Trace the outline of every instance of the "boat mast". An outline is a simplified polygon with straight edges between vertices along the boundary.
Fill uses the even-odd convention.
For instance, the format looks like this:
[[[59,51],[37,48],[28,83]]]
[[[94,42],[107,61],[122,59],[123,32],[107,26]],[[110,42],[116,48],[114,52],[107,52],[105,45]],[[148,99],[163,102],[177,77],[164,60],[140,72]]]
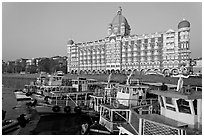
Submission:
[[[129,81],[131,76],[132,76],[134,71],[133,69],[127,79],[126,84],[126,85],[130,85]]]
[[[107,100],[108,96],[107,98],[108,94],[107,96],[108,92],[107,94],[108,90],[110,91],[111,86],[110,88],[110,82],[112,75],[112,73],[110,73],[108,77],[107,85],[105,89],[105,103],[107,103]]]

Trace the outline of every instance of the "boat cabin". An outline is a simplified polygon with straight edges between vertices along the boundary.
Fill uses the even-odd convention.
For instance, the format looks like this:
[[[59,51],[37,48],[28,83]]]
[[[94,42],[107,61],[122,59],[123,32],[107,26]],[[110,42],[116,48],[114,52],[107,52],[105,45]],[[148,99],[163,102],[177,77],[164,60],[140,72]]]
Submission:
[[[137,135],[183,135],[190,134],[192,135],[201,134],[202,124],[202,93],[203,92],[194,90],[196,88],[192,88],[188,89],[189,88],[186,89],[181,91],[171,90],[161,91],[163,90],[150,90],[150,93],[157,95],[159,103],[159,106],[155,104],[156,105],[152,104],[152,107],[155,108],[159,109],[159,114],[153,113],[141,113],[136,110],[142,109],[144,109],[143,105],[142,107],[141,105],[139,109],[135,107],[131,109],[131,120],[129,124],[122,124],[118,127],[120,130],[119,134]]]
[[[126,106],[137,106],[139,102],[139,101],[144,100],[146,99],[146,95],[148,91],[149,87],[150,86],[142,85],[119,85],[119,89],[118,90],[117,95],[116,97],[120,104],[122,104]]]
[[[45,85],[46,82],[48,77],[47,78],[47,74],[45,72],[41,72],[39,77],[37,77],[36,84],[39,85]]]
[[[182,122],[186,123],[189,126],[187,127],[196,128],[200,128],[202,125],[202,92],[200,91],[196,91],[193,89],[185,89],[181,91],[170,90],[166,91],[156,90],[152,90],[151,93],[158,95],[159,102],[161,107],[160,108],[160,114],[166,117]]]
[[[49,75],[48,78],[49,78],[48,85],[51,86],[58,86],[62,85],[62,80],[64,76],[62,75]]]
[[[57,105],[62,106],[66,104],[66,106],[71,103],[72,104],[74,103],[75,106],[82,106],[87,105],[88,101],[88,96],[93,93],[89,92],[69,92],[55,91],[51,91],[50,94],[51,94],[48,99],[48,102],[49,104],[53,104]]]
[[[75,87],[69,86],[41,86],[40,89],[42,95],[47,96],[51,96],[52,95],[51,92],[55,92],[68,93],[73,93],[77,92],[77,89]]]
[[[83,92],[88,90],[88,80],[86,78],[80,77],[79,77],[75,79],[71,79],[64,77],[62,81],[62,85],[65,86],[72,86],[76,88],[78,92]]]
[[[93,109],[94,111],[99,112],[100,110],[101,105],[104,104],[110,104],[114,101],[111,99],[116,98],[116,97],[118,86],[120,84],[116,83],[111,83],[107,84],[106,82],[106,85],[99,86],[99,88],[96,88],[94,94],[92,95],[90,95],[90,102],[89,107]],[[105,88],[104,89],[100,88],[102,87],[105,86]]]

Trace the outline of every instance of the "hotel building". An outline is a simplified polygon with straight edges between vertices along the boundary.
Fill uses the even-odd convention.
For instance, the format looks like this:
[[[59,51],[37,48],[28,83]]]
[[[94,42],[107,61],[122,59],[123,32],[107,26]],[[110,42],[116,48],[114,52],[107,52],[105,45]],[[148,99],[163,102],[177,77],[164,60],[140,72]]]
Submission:
[[[113,72],[122,73],[134,70],[138,72],[157,71],[164,73],[177,73],[181,65],[185,65],[184,69],[188,72],[190,65],[190,37],[189,39],[190,31],[190,24],[187,20],[183,20],[178,23],[178,30],[174,30],[170,29],[164,32],[159,32],[147,34],[137,35],[130,35],[130,31],[131,29],[126,18],[122,14],[122,10],[120,6],[116,15],[108,26],[107,30],[108,34],[104,39],[88,42],[81,43],[70,40],[67,43],[67,69],[69,73],[102,73]]]

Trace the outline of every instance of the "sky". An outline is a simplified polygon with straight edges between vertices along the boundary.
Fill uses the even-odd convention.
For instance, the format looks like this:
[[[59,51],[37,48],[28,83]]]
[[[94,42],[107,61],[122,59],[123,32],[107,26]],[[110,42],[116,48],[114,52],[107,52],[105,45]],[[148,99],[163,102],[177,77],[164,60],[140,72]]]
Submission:
[[[5,61],[14,60],[22,58],[50,57],[59,55],[62,56],[66,56],[66,44],[68,40],[73,39],[76,43],[80,42],[93,41],[105,38],[107,35],[107,28],[109,23],[111,23],[120,5],[122,8],[122,14],[127,20],[131,28],[131,34],[136,34],[138,35],[166,31],[169,29],[177,30],[178,23],[184,19],[188,20],[191,24],[190,37],[190,43],[191,57],[193,58],[202,57],[202,2],[176,2],[172,3],[164,2],[165,3],[157,2],[143,2],[145,3],[137,2],[121,2],[123,3],[115,2],[75,2],[77,3],[69,2],[55,2],[37,3],[30,2],[26,3],[10,2],[2,4],[2,59]]]

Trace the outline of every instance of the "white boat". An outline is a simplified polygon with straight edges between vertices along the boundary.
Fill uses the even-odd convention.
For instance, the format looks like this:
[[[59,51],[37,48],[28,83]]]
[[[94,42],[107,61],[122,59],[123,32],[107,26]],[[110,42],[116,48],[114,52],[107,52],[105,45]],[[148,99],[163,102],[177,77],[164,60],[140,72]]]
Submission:
[[[107,134],[119,134],[119,130],[117,126],[123,123],[127,123],[131,121],[130,116],[131,112],[130,108],[132,107],[141,106],[150,106],[154,103],[158,101],[157,100],[151,99],[146,99],[146,95],[149,87],[138,82],[134,84],[135,83],[130,83],[130,78],[133,73],[133,71],[128,77],[126,83],[126,85],[119,85],[111,87],[111,86],[110,82],[106,89],[105,87],[105,93],[103,94],[111,93],[115,87],[116,90],[112,96],[109,95],[104,102],[104,97],[100,97],[94,96],[95,100],[97,101],[95,106],[95,110],[100,110],[100,117],[99,124],[98,128],[101,130],[100,126],[104,126],[106,130],[104,132],[108,131],[109,133]],[[90,128],[90,132],[92,130],[91,126]],[[141,95],[139,95],[139,92],[141,92]],[[110,81],[110,80],[111,79],[107,80]],[[98,107],[97,105],[98,102]],[[94,131],[96,130],[95,128]]]
[[[127,124],[124,123],[118,126],[120,135],[124,134],[129,135],[191,135],[202,134],[202,91],[195,90],[196,88],[187,87],[183,87],[177,91],[178,86],[174,86],[173,89],[169,88],[166,90],[156,89],[150,90],[150,93],[156,95],[159,101],[159,106],[158,106],[159,113],[156,113],[152,110],[151,113],[144,113],[150,109],[146,107],[135,107],[131,108],[131,121]],[[157,88],[159,84],[155,84]],[[154,84],[151,84],[152,87]]]
[[[18,102],[19,101],[28,101],[33,99],[29,96],[26,96],[26,93],[20,90],[15,90],[17,91],[14,91],[15,96]]]
[[[31,97],[34,99],[38,100],[38,105],[39,103],[43,104],[42,103],[46,104],[42,106],[37,105],[35,108],[40,113],[52,112],[55,113],[68,113],[77,112],[81,111],[82,107],[82,106],[86,106],[88,103],[88,99],[89,95],[93,94],[92,90],[90,93],[88,90],[88,83],[87,79],[83,78],[78,78],[76,79],[69,79],[69,81],[66,86],[52,85],[44,85],[40,87],[37,92],[33,93],[32,93]],[[39,97],[41,97],[41,100],[39,100]],[[71,86],[67,86],[70,85],[71,83]]]

